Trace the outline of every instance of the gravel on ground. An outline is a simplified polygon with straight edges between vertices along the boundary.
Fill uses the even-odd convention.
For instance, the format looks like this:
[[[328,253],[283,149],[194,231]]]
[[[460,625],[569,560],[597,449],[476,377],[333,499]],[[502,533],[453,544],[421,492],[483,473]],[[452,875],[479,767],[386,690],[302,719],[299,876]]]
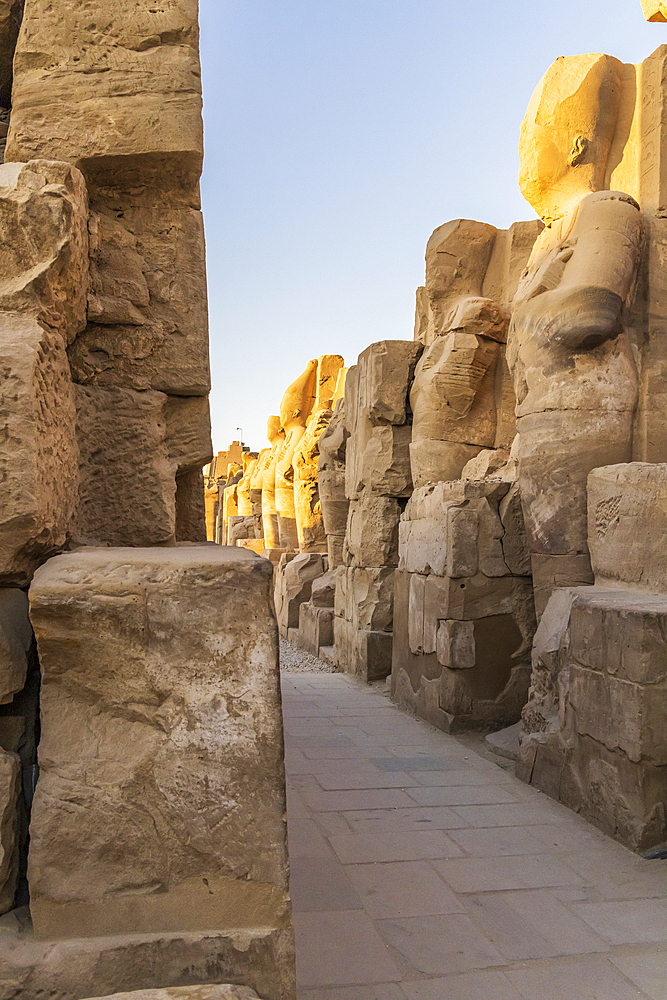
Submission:
[[[286,640],[280,639],[280,669],[287,673],[331,673],[335,672],[333,667],[321,659],[303,650]]]

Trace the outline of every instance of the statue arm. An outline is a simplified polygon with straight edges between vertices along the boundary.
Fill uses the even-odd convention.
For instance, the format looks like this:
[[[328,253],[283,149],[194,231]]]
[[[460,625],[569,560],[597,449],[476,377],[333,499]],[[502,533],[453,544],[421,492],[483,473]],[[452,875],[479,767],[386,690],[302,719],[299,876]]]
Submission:
[[[557,288],[542,293],[525,304],[528,321],[533,333],[539,341],[565,347],[573,351],[589,350],[617,336],[620,330],[621,310],[631,294],[640,260],[642,239],[641,216],[637,205],[630,197],[612,192],[600,192],[590,196],[582,203],[572,234],[571,256],[565,262],[563,277]]]

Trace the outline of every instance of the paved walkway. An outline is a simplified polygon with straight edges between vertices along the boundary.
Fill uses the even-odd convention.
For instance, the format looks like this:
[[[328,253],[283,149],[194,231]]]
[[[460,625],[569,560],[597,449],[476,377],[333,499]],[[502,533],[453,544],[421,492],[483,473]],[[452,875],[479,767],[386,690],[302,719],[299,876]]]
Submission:
[[[283,674],[289,831],[300,1000],[639,1000],[667,1000],[667,861],[642,861],[578,817],[450,737],[393,707],[382,687],[366,687],[340,674]]]

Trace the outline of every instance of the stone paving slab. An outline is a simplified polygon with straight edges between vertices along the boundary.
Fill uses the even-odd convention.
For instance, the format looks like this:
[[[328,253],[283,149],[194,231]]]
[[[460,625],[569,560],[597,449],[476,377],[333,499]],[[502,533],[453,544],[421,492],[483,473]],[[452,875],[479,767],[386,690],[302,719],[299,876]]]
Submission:
[[[287,734],[288,822],[297,949],[298,1000],[667,1000],[667,861],[643,861],[573,813],[515,779],[509,770],[474,752],[469,745],[401,712],[387,698],[385,685],[365,686],[341,674],[283,674],[283,700]]]

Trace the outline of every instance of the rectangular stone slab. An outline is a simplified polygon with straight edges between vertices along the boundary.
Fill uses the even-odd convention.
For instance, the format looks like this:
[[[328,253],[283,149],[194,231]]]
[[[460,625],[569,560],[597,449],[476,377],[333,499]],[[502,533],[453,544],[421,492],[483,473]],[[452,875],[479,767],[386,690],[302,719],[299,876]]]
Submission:
[[[248,551],[204,545],[165,548],[85,549],[52,559],[38,571],[29,594],[42,669],[42,737],[39,749],[40,773],[32,814],[30,866],[31,908],[37,938],[71,938],[110,934],[212,931],[290,927],[284,815],[285,803],[276,622],[271,608],[271,565]]]

